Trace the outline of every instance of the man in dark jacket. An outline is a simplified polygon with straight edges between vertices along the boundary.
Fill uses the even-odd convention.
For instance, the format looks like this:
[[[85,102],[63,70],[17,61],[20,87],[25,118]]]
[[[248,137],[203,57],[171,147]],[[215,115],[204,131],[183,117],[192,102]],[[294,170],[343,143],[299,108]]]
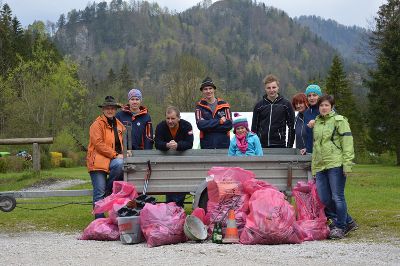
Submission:
[[[230,131],[232,128],[232,119],[229,104],[222,99],[214,97],[216,88],[211,78],[207,77],[203,81],[200,87],[203,97],[196,105],[195,117],[197,126],[200,131],[200,143],[201,149],[220,149],[229,148],[230,142]]]
[[[172,150],[181,151],[187,150],[192,148],[193,144],[193,132],[191,124],[187,121],[180,118],[180,111],[175,107],[171,106],[166,109],[166,119],[158,124],[156,128],[155,137],[155,145],[156,149],[164,151]],[[172,194],[166,194],[166,202],[175,202],[179,206],[184,207],[185,193],[176,193]]]
[[[171,106],[166,109],[166,119],[158,124],[156,128],[155,137],[155,145],[156,149],[164,151],[172,150],[183,151],[192,148],[193,144],[193,132],[191,124],[187,121],[180,118],[180,111],[175,107]]]
[[[294,119],[295,115],[291,103],[280,95],[279,94],[279,80],[273,75],[269,75],[264,78],[265,89],[266,93],[261,101],[256,104],[253,111],[252,127],[251,130],[259,136],[263,148],[283,148],[285,147],[292,148],[294,141]],[[288,138],[286,143],[286,127],[288,127]]]

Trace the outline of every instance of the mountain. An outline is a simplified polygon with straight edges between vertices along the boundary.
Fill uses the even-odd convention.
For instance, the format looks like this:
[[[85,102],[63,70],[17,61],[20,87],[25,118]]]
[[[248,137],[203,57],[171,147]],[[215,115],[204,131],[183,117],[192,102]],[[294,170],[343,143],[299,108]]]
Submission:
[[[248,0],[232,0],[218,1],[211,5],[206,1],[181,13],[172,13],[154,4],[138,1],[123,2],[119,0],[114,0],[109,4],[105,2],[89,4],[85,10],[72,10],[67,17],[61,16],[57,23],[58,29],[54,38],[59,48],[67,55],[78,61],[85,70],[82,75],[84,79],[104,80],[110,71],[117,72],[126,64],[133,81],[147,87],[156,87],[163,75],[171,69],[176,55],[187,54],[199,58],[207,67],[209,74],[217,80],[221,87],[227,90],[249,90],[256,95],[262,92],[262,78],[270,72],[280,76],[283,93],[288,96],[299,90],[303,90],[310,80],[318,80],[324,77],[336,51],[319,37],[306,28],[299,25],[281,10]]]
[[[368,61],[366,57],[365,46],[366,41],[368,38],[369,31],[361,27],[353,26],[351,27],[342,25],[331,19],[326,20],[318,16],[301,16],[293,19],[299,24],[309,28],[312,32],[316,34],[333,47],[338,50],[343,57],[355,61],[364,63]]]

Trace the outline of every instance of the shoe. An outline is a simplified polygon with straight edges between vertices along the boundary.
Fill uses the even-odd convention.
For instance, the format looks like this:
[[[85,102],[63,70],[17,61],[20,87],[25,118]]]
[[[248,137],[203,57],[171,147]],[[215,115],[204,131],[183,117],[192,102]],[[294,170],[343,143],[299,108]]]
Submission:
[[[353,220],[353,221],[347,224],[345,229],[344,231],[345,235],[346,235],[352,231],[354,231],[358,229],[359,227],[357,223]]]
[[[329,235],[329,239],[340,239],[344,238],[345,234],[345,230],[337,227],[335,227],[330,231]]]

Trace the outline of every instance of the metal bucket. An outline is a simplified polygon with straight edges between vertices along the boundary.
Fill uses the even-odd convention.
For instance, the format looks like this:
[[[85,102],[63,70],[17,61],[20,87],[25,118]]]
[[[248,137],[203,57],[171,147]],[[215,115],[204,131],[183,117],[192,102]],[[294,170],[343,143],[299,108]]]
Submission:
[[[199,241],[205,240],[207,237],[207,229],[206,227],[200,219],[195,216],[191,215],[188,215],[185,220],[184,228],[184,232],[187,237],[192,240]]]

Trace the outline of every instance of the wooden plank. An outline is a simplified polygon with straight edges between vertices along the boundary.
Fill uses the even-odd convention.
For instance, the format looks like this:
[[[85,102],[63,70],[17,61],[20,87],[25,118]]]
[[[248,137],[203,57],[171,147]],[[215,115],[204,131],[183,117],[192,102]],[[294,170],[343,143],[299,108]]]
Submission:
[[[33,170],[37,172],[38,170],[39,172],[41,167],[40,164],[40,151],[39,144],[37,143],[33,143],[33,152],[32,156],[33,166]]]
[[[45,138],[23,138],[5,139],[0,139],[0,145],[3,145],[30,144],[36,143],[41,144],[49,144],[53,143],[53,137],[49,137]]]

